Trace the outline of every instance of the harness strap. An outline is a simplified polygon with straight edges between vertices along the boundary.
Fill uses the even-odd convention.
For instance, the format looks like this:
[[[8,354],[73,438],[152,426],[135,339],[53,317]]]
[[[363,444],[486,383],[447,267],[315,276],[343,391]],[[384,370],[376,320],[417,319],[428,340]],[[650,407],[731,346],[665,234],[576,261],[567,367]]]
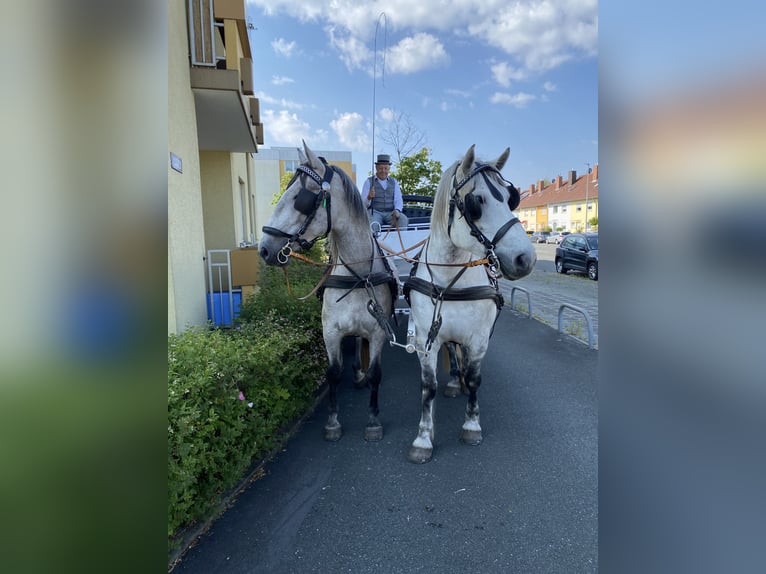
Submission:
[[[504,305],[504,299],[497,285],[474,286],[465,288],[441,288],[431,282],[411,276],[404,280],[403,292],[406,300],[410,305],[410,293],[412,289],[430,297],[434,305],[434,312],[431,326],[428,333],[425,348],[429,351],[442,325],[441,306],[444,301],[470,301],[486,299],[494,300],[497,310],[490,333],[492,337],[497,320]]]
[[[385,272],[377,272],[364,277],[359,277],[331,275],[326,279],[318,294],[321,300],[325,288],[333,288],[349,290],[366,287],[367,284],[374,286],[385,284],[391,282],[392,276]]]
[[[410,300],[409,296],[411,289],[430,297],[432,300],[457,301],[469,301],[487,299],[491,299],[495,301],[498,310],[502,309],[504,302],[503,295],[493,287],[488,285],[463,288],[454,288],[444,289],[430,282],[418,277],[409,277],[404,280],[403,292],[406,300],[410,305]]]

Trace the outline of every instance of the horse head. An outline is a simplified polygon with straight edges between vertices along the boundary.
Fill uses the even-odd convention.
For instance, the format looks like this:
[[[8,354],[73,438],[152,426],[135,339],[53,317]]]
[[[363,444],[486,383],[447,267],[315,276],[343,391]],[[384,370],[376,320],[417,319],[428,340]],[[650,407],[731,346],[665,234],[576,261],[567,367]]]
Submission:
[[[509,147],[495,160],[485,163],[476,160],[473,144],[463,157],[444,173],[437,192],[444,218],[442,228],[454,245],[480,258],[487,257],[503,276],[512,280],[522,278],[531,272],[536,261],[536,252],[520,222],[513,212],[519,206],[520,196],[518,189],[510,182],[504,179],[500,172],[505,165],[510,153]]]
[[[267,264],[282,266],[288,264],[290,251],[309,250],[317,240],[328,235],[332,229],[331,202],[332,190],[343,187],[342,177],[311,150],[303,140],[304,151],[298,150],[302,162],[276,206],[274,212],[263,229],[263,236],[259,243],[259,253]]]

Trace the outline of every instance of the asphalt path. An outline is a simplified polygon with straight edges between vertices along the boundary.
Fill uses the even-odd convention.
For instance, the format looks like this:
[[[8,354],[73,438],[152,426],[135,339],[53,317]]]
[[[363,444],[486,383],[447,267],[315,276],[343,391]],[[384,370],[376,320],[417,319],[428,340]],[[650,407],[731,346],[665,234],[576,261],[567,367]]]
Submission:
[[[345,435],[335,444],[322,439],[327,406],[324,400],[275,457],[264,465],[262,476],[250,484],[173,569],[178,573],[257,573],[280,574],[343,572],[358,573],[597,573],[597,412],[596,369],[598,352],[569,337],[560,337],[555,329],[506,307],[499,319],[483,367],[479,399],[484,440],[480,446],[466,446],[459,441],[466,397],[450,399],[438,394],[436,402],[434,459],[418,466],[405,458],[418,426],[420,406],[419,365],[415,356],[395,347],[384,350],[380,406],[385,438],[376,444],[363,441],[369,391],[354,389],[348,377],[339,391],[340,417]],[[396,338],[403,341],[406,318],[401,317]],[[448,376],[440,373],[440,391]]]
[[[586,274],[570,271],[565,274],[560,274],[555,271],[554,261],[556,244],[534,244],[538,258],[534,269],[530,275],[515,281],[500,280],[500,286],[506,301],[506,305],[510,305],[513,296],[514,308],[528,312],[530,304],[532,318],[558,330],[558,314],[562,304],[574,306],[586,312],[590,320],[593,331],[593,347],[598,348],[599,321],[598,304],[598,281],[591,281]],[[588,344],[589,338],[586,318],[579,312],[565,306],[562,315],[562,333]],[[524,292],[517,290],[512,294],[513,287],[520,287],[529,293],[529,300]]]

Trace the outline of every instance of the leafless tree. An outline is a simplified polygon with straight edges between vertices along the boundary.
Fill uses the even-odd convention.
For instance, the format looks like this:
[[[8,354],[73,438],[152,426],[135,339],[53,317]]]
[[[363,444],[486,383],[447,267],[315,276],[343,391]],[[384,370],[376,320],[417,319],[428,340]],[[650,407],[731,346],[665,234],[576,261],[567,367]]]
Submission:
[[[397,158],[397,163],[401,163],[402,159],[410,156],[421,149],[426,146],[426,135],[417,128],[414,125],[409,114],[394,111],[394,118],[388,127],[382,131],[380,137],[381,141],[392,148]]]

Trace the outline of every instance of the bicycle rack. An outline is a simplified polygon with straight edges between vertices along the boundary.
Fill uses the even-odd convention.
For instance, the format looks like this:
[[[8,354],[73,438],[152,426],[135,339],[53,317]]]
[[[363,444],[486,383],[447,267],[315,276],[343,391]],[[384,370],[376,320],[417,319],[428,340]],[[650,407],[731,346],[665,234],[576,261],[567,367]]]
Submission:
[[[582,308],[565,303],[560,305],[558,312],[558,333],[562,335],[562,315],[565,308],[567,308],[580,313],[585,317],[588,329],[588,343],[590,349],[594,349],[593,341],[594,333],[591,319],[587,312]]]
[[[523,292],[527,295],[528,309],[528,318],[532,320],[532,308],[530,294],[524,287],[513,286],[511,292],[511,301],[510,305],[513,310],[515,310],[514,303],[514,298],[516,290]]]

